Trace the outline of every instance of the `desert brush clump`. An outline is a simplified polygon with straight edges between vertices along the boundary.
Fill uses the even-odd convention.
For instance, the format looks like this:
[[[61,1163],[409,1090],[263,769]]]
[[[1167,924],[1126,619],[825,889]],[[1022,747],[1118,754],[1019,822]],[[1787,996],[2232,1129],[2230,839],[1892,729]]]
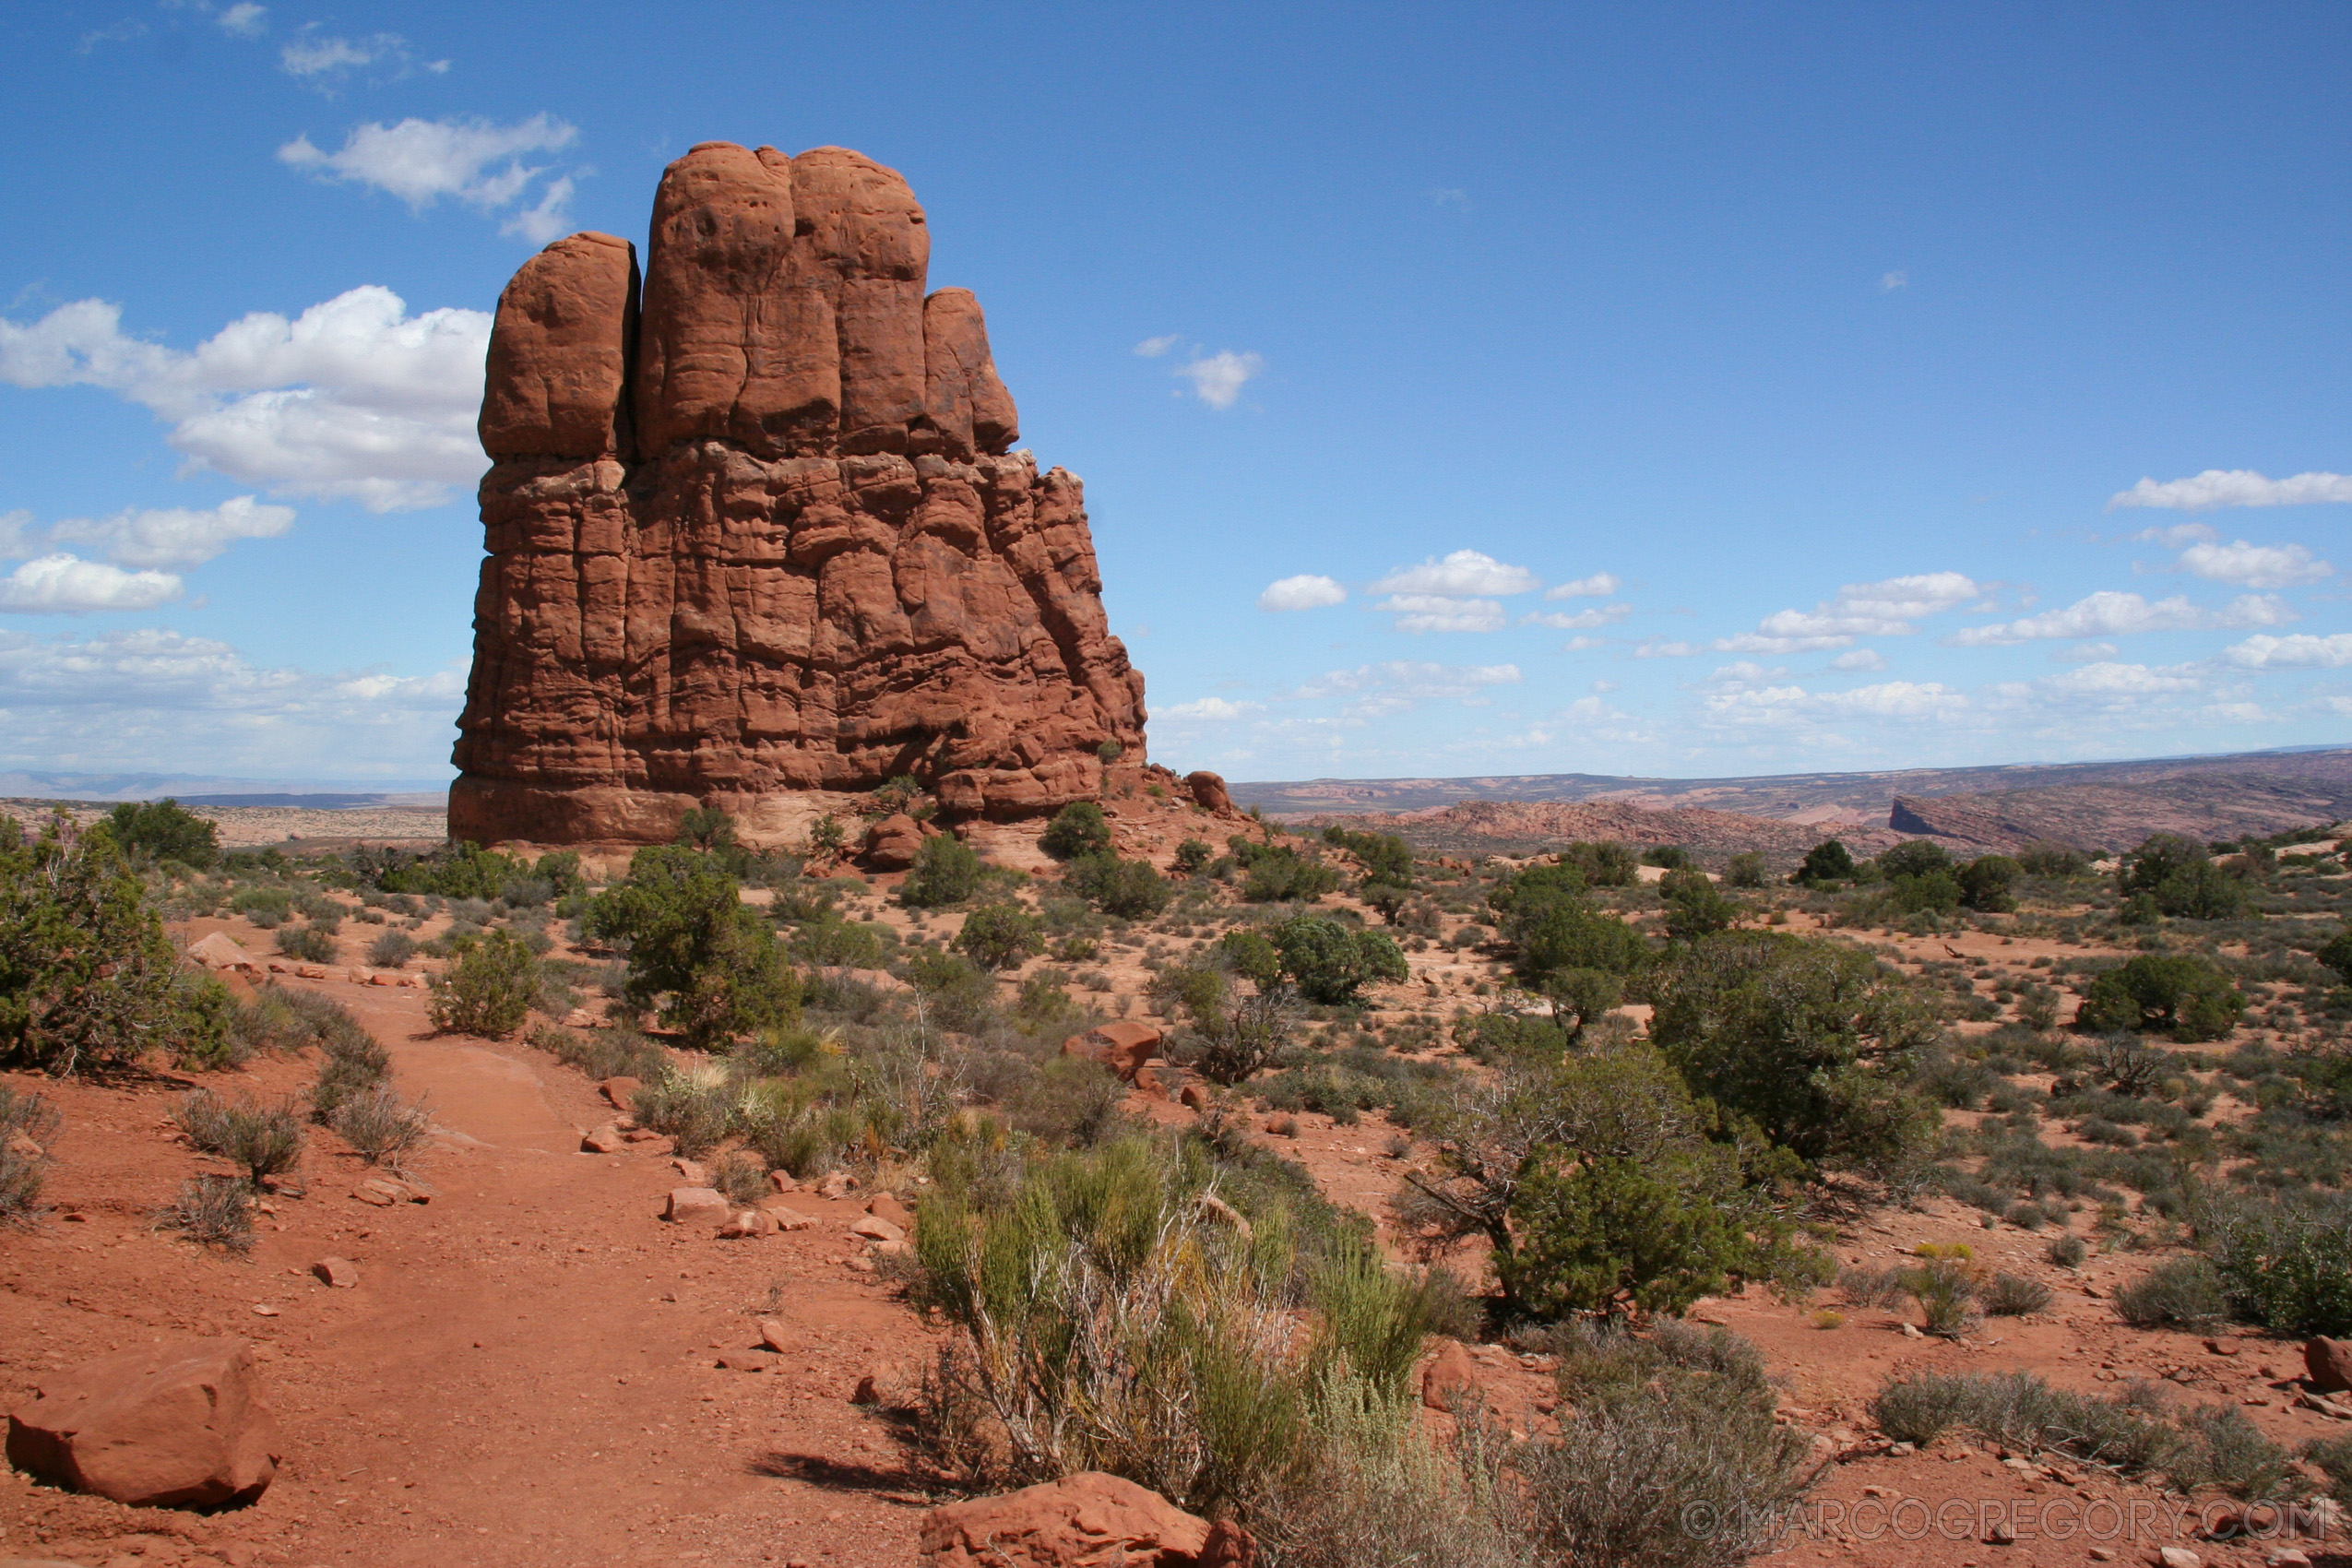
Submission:
[[[249,1253],[255,1240],[253,1188],[246,1182],[231,1177],[203,1176],[183,1182],[174,1200],[156,1214],[155,1229],[177,1230],[200,1245],[218,1246],[241,1255]]]
[[[427,1014],[437,1029],[493,1039],[509,1035],[523,1025],[539,987],[538,960],[526,943],[509,932],[493,930],[453,939],[454,960],[444,973],[431,978]]]
[[[181,1098],[172,1112],[173,1122],[197,1148],[224,1158],[245,1170],[251,1186],[260,1187],[266,1178],[291,1170],[299,1163],[304,1142],[303,1120],[290,1104],[269,1106],[225,1098],[208,1089],[199,1089]]]
[[[2147,1385],[2137,1385],[2118,1396],[2104,1398],[2055,1389],[2037,1375],[2021,1372],[1982,1374],[1911,1373],[1888,1382],[1870,1405],[1872,1420],[1890,1439],[1925,1445],[1948,1430],[1963,1430],[2026,1452],[2060,1452],[2133,1476],[2161,1467],[2179,1449],[2179,1434],[2162,1417],[2162,1397]]]
[[[22,1222],[40,1213],[40,1197],[50,1156],[49,1149],[62,1125],[62,1116],[45,1097],[0,1086],[0,1222]]]
[[[386,1084],[378,1084],[340,1100],[328,1118],[329,1126],[371,1164],[399,1169],[405,1157],[422,1146],[431,1134],[433,1123],[425,1100],[404,1101]]]
[[[768,921],[740,899],[740,885],[715,856],[684,846],[662,846],[637,850],[625,881],[595,897],[583,923],[588,935],[624,945],[629,966],[623,995],[634,1008],[651,1008],[692,1047],[710,1051],[763,1028],[790,1024],[798,1017],[802,1000],[799,978]]]

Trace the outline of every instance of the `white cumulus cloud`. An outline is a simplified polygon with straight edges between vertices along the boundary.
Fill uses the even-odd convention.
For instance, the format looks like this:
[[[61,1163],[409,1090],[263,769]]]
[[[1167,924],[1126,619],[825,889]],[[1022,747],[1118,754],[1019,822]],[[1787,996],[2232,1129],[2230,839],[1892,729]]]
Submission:
[[[2062,609],[2009,623],[1966,628],[1946,640],[1961,647],[2009,646],[2038,639],[2115,636],[2143,633],[2283,624],[2296,618],[2290,609],[2274,596],[2242,595],[2219,612],[2194,605],[2182,595],[2151,601],[2135,593],[2101,589]]]
[[[398,294],[369,284],[312,307],[292,320],[268,312],[248,315],[187,352],[125,335],[118,305],[93,299],[62,305],[29,326],[0,320],[0,379],[22,387],[95,386],[143,405],[172,424],[168,441],[196,466],[289,495],[354,500],[377,512],[441,505],[454,486],[470,486],[488,466],[475,434],[491,315],[450,307],[410,316]]]
[[[2224,650],[2223,658],[2233,665],[2249,669],[2314,668],[2339,669],[2352,665],[2352,632],[2320,636],[2303,634],[2277,636],[2259,634]]]
[[[1607,598],[1618,592],[1622,586],[1621,579],[1607,571],[1559,584],[1545,591],[1544,599],[1554,600],[1583,597]]]
[[[1350,718],[1367,719],[1400,712],[1423,702],[1440,700],[1476,706],[1489,700],[1490,688],[1520,683],[1523,674],[1515,664],[1464,667],[1426,661],[1390,660],[1327,672],[1289,694],[1295,699],[1348,698]]]
[[[1872,648],[1854,648],[1838,655],[1829,661],[1830,668],[1841,671],[1874,671],[1885,670],[1888,663],[1883,654]]]
[[[518,211],[501,226],[501,233],[517,236],[541,247],[572,231],[567,204],[575,193],[575,182],[566,175],[552,181],[544,188],[540,200],[532,207]]]
[[[211,509],[130,509],[111,517],[64,519],[49,531],[54,540],[98,544],[113,562],[138,568],[194,565],[214,559],[237,540],[279,537],[291,528],[296,515],[292,508],[258,503],[253,495],[234,497]]]
[[[2180,556],[2181,565],[2197,576],[2231,585],[2260,588],[2275,588],[2311,584],[2334,575],[2335,568],[2301,544],[2257,545],[2239,539],[2227,544],[2203,541],[2190,546]]]
[[[1453,552],[1442,558],[1432,557],[1417,565],[1397,568],[1370,585],[1372,591],[1385,593],[1424,593],[1460,596],[1472,595],[1513,595],[1531,591],[1542,585],[1526,567],[1503,564],[1479,551],[1466,549]]]
[[[573,143],[577,134],[575,126],[543,113],[508,126],[460,117],[433,122],[410,117],[390,126],[371,121],[350,131],[341,148],[329,154],[302,136],[278,148],[278,158],[288,166],[326,178],[362,184],[387,192],[420,210],[448,196],[486,209],[509,206],[543,170],[522,162],[519,154],[560,149]]]
[[[1243,386],[1263,372],[1264,361],[1254,352],[1235,353],[1229,350],[1196,359],[1177,368],[1174,374],[1192,382],[1194,393],[1205,405],[1220,410],[1231,408],[1238,399]]]
[[[1134,353],[1141,357],[1157,358],[1165,354],[1180,341],[1182,335],[1173,333],[1148,338],[1137,343],[1133,350]]]
[[[1316,574],[1301,574],[1277,580],[1262,591],[1257,600],[1259,609],[1270,612],[1301,611],[1335,605],[1345,601],[1348,594],[1344,587],[1329,576]]]
[[[183,582],[177,576],[153,571],[129,571],[105,563],[87,562],[66,552],[55,552],[23,563],[0,582],[0,612],[18,613],[78,613],[150,610],[178,598],[183,591]]]
[[[239,4],[231,5],[215,18],[217,26],[233,36],[249,37],[258,36],[267,30],[267,7],[248,0],[240,0]]]
[[[2147,477],[2110,498],[2108,508],[2151,507],[2194,511],[2233,507],[2352,503],[2352,476],[2315,470],[2275,481],[2256,471],[2208,469],[2192,477],[2160,482]]]

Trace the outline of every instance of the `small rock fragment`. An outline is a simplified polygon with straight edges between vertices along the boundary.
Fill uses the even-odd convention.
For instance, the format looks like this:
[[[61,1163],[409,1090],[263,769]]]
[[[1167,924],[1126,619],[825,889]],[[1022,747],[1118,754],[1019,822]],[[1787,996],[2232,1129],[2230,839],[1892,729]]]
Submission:
[[[780,1352],[788,1350],[790,1347],[789,1331],[784,1324],[774,1320],[761,1320],[757,1325],[762,1344],[767,1348]]]
[[[858,1220],[849,1227],[850,1234],[881,1242],[904,1241],[906,1232],[898,1226],[870,1215]]]
[[[332,1289],[354,1289],[360,1284],[359,1271],[355,1263],[341,1257],[329,1256],[319,1260],[312,1265],[311,1274]]]
[[[852,1405],[869,1406],[880,1403],[880,1396],[876,1377],[871,1373],[861,1377],[850,1398]]]
[[[583,1134],[580,1146],[582,1152],[596,1154],[613,1154],[621,1152],[627,1146],[626,1141],[615,1126],[608,1123]]]
[[[731,1216],[719,1231],[719,1237],[729,1239],[743,1239],[768,1236],[776,1233],[778,1226],[775,1217],[764,1209],[753,1208],[739,1211]]]
[[[879,1194],[866,1206],[866,1214],[903,1229],[910,1220],[907,1210],[892,1194],[884,1193]]]
[[[719,1225],[727,1222],[731,1213],[727,1200],[715,1190],[705,1186],[686,1186],[674,1189],[669,1194],[663,1218],[673,1223]]]

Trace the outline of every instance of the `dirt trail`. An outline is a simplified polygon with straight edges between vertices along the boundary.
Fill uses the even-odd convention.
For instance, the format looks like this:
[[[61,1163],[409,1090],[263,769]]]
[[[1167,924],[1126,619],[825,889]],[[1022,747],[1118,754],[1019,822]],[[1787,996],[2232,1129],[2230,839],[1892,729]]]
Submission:
[[[857,1264],[865,1249],[845,1234],[860,1206],[796,1195],[816,1227],[780,1237],[727,1243],[656,1218],[676,1175],[665,1158],[578,1154],[579,1129],[609,1118],[580,1075],[524,1047],[430,1038],[418,995],[315,982],[355,1011],[391,1051],[401,1092],[430,1095],[441,1134],[414,1170],[434,1201],[383,1210],[351,1198],[362,1165],[313,1148],[307,1197],[277,1199],[249,1263],[207,1254],[149,1229],[147,1217],[205,1162],[161,1134],[170,1092],[18,1082],[51,1094],[68,1118],[49,1194],[61,1214],[37,1233],[0,1232],[0,1378],[10,1405],[28,1396],[41,1371],[174,1333],[241,1333],[259,1345],[266,1387],[288,1436],[288,1467],[258,1505],[211,1518],[125,1510],[8,1478],[0,1487],[0,1555],[27,1550],[98,1563],[141,1546],[145,1564],[362,1562],[386,1568],[669,1562],[908,1562],[922,1506],[881,1418],[848,1401],[860,1376],[912,1372],[926,1343],[917,1320]],[[765,1373],[718,1370],[717,1355],[755,1347],[761,1315],[790,1325],[791,1350]],[[263,1062],[237,1086],[267,1097],[299,1090],[311,1075],[303,1063]],[[357,1261],[361,1286],[331,1291],[306,1272],[327,1254]]]

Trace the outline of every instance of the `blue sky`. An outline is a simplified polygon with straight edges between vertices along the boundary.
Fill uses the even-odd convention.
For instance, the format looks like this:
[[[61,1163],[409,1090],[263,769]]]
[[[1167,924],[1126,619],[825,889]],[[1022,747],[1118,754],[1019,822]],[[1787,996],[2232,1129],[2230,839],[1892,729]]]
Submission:
[[[0,11],[8,236],[0,291],[0,766],[414,782],[443,778],[469,650],[481,349],[499,287],[537,243],[584,227],[641,240],[660,167],[698,139],[854,147],[904,172],[932,217],[932,283],[976,290],[1030,448],[1085,477],[1112,620],[1148,679],[1155,757],[1242,778],[1588,771],[1688,775],[2090,758],[2343,742],[2352,736],[2352,9],[2340,5],[801,6],[89,2]]]

